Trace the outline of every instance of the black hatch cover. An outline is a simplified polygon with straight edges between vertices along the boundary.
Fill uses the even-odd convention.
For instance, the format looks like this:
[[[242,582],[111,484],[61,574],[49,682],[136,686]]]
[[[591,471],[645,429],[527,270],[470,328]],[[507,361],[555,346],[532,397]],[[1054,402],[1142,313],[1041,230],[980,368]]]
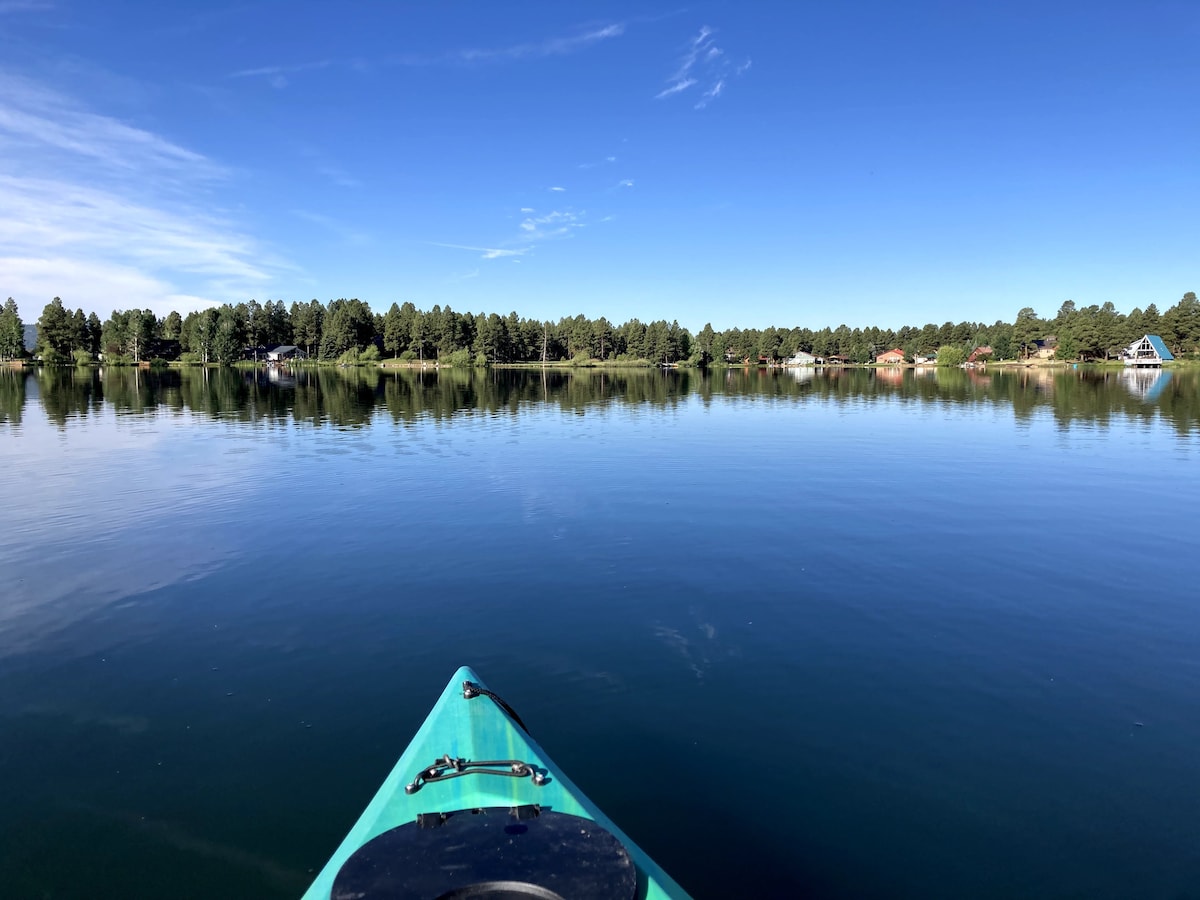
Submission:
[[[615,836],[590,819],[543,810],[536,806],[486,808],[420,815],[418,820],[389,830],[363,845],[344,863],[335,879],[330,900],[419,900],[527,900],[534,897],[548,900],[633,899],[636,892],[636,869],[624,846]]]

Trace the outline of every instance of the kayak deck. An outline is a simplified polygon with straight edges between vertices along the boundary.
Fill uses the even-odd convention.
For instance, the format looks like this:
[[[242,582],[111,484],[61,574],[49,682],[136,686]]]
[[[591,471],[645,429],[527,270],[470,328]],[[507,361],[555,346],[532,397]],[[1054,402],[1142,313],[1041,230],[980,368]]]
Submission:
[[[305,894],[303,900],[330,900],[340,870],[366,843],[421,818],[422,827],[447,820],[443,813],[500,808],[518,817],[544,812],[580,817],[596,823],[619,841],[636,869],[636,898],[687,898],[687,894],[641,850],[562,773],[524,729],[491,696],[473,670],[463,666],[451,679],[420,729],[368,806]],[[464,682],[480,687],[483,693],[467,698],[464,694]],[[433,831],[421,839],[428,843],[439,832]],[[382,848],[389,839],[380,839],[372,848]],[[540,827],[551,828],[549,815]]]

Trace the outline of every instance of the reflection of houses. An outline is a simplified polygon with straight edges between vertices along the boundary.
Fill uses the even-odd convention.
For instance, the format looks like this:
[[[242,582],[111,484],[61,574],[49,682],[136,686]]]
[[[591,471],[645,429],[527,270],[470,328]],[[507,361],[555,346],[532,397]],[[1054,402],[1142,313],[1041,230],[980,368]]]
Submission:
[[[1120,380],[1122,384],[1132,395],[1148,402],[1155,402],[1163,392],[1169,382],[1171,373],[1160,368],[1156,370],[1146,367],[1129,367],[1120,373]]]
[[[790,368],[788,372],[796,381],[802,384],[808,383],[814,381],[815,372],[812,364],[799,366]]]
[[[901,385],[905,377],[905,369],[898,367],[891,367],[875,370],[875,378],[878,382],[893,385]]]
[[[904,353],[902,349],[896,348],[884,352],[877,356],[875,362],[882,365],[896,365],[904,363]]]
[[[1163,362],[1175,360],[1172,354],[1169,350],[1160,336],[1147,334],[1130,345],[1122,353],[1126,367],[1161,367]]]
[[[793,366],[811,366],[816,364],[816,357],[812,354],[802,350],[798,350],[795,354],[786,361],[786,365]]]
[[[266,352],[266,358],[269,363],[280,363],[292,360],[303,360],[307,358],[305,352],[299,347],[292,345],[280,345]]]
[[[266,369],[267,383],[277,387],[295,387],[297,383],[297,378],[293,370],[280,366],[268,366]]]

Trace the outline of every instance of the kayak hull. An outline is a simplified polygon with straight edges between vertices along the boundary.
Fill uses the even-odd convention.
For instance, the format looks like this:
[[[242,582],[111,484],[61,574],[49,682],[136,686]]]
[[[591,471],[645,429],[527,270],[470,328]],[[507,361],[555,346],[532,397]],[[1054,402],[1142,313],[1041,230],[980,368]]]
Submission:
[[[529,734],[487,695],[464,698],[464,681],[484,687],[476,672],[464,666],[455,673],[418,732],[349,833],[304,895],[304,900],[329,900],[340,869],[364,844],[423,815],[484,808],[514,808],[534,806],[591,820],[620,840],[637,871],[637,897],[652,900],[688,898],[686,893],[567,778]],[[490,769],[447,778],[456,771],[451,765],[433,771],[434,779],[425,782],[417,777],[445,758],[472,761],[518,761],[529,765],[530,772],[503,774]]]

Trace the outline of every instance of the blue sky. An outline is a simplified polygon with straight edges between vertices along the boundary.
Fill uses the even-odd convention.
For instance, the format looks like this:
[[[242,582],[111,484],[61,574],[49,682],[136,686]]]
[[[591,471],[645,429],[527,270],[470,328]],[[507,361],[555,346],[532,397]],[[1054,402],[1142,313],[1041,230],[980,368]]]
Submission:
[[[901,324],[1012,317],[1024,305],[1050,316],[1063,301],[1164,308],[1200,285],[1200,2],[807,2],[701,3],[239,3],[0,0],[0,296],[13,295],[30,321],[52,296],[105,315],[113,308],[192,309],[223,301],[359,297],[381,312],[394,301],[549,318],[572,315],[677,319],[689,328]]]

